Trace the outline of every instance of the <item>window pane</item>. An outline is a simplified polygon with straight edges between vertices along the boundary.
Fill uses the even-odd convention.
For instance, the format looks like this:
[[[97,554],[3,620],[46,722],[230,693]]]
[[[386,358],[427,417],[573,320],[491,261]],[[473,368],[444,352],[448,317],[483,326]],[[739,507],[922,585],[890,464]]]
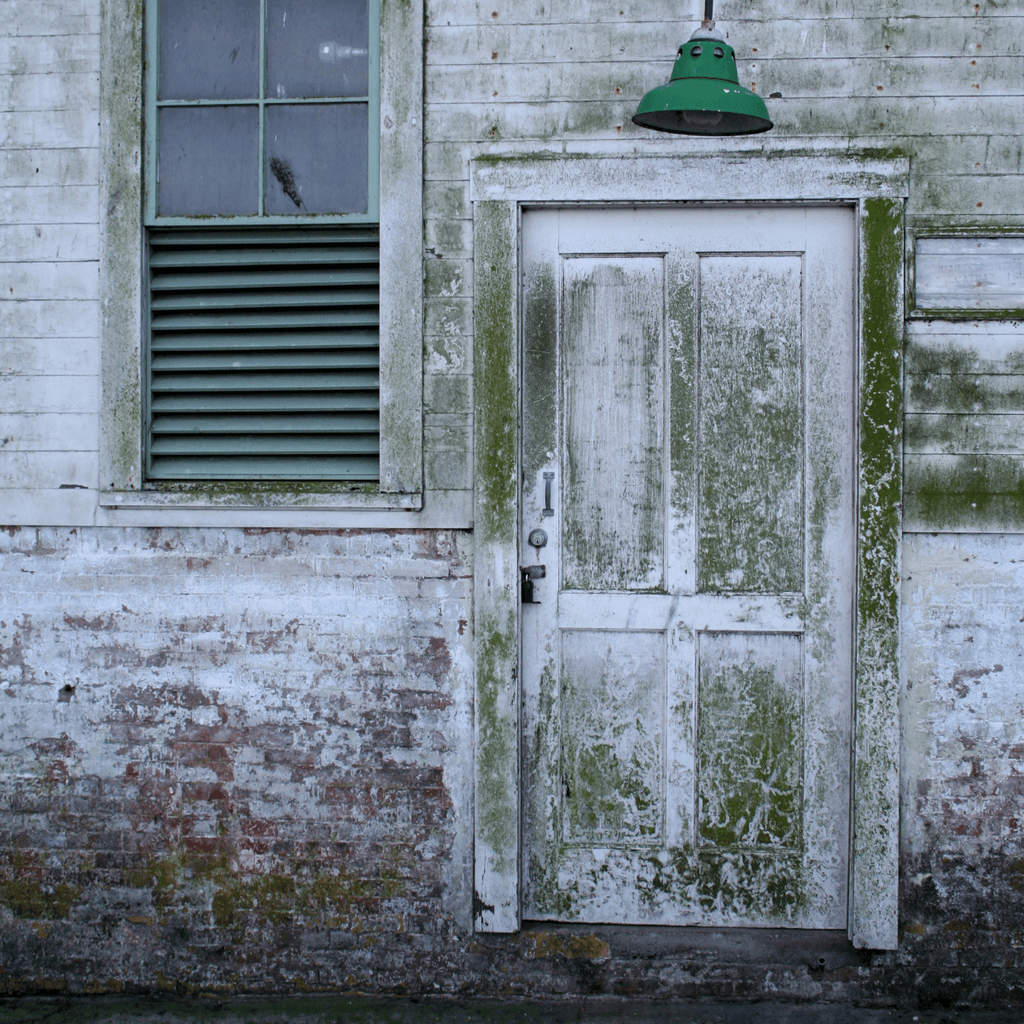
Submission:
[[[293,98],[368,95],[368,0],[267,0],[268,17],[267,98]]]
[[[259,0],[162,0],[159,6],[160,62],[159,99],[194,99],[257,98],[259,90]]]
[[[226,107],[164,107],[159,114],[158,213],[164,216],[184,215],[257,214],[258,191],[258,107],[230,106]]]
[[[368,111],[366,104],[322,104],[306,106],[276,105],[267,108],[266,137],[266,213],[273,214],[360,213],[367,211]]]

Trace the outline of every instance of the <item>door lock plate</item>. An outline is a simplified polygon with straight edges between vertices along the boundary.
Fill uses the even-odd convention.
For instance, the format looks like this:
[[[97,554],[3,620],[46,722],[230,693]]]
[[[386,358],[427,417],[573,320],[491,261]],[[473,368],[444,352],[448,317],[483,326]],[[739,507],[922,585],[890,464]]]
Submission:
[[[542,603],[534,598],[534,580],[546,577],[546,565],[532,565],[534,566],[521,567],[521,599],[523,604],[539,604]]]

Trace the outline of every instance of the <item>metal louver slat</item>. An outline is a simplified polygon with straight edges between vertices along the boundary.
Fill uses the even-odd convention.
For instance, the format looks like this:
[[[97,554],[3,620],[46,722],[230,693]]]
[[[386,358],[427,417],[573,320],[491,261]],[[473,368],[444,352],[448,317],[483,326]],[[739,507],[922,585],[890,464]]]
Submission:
[[[292,392],[241,394],[217,393],[206,394],[188,393],[158,393],[151,398],[150,415],[168,413],[188,414],[193,413],[228,413],[238,417],[249,417],[278,412],[302,412],[335,413],[345,411],[376,411],[379,407],[379,396],[377,390],[370,391],[306,393]]]
[[[379,302],[377,286],[354,288],[337,285],[333,288],[304,286],[268,289],[256,275],[252,280],[251,289],[241,294],[233,287],[213,291],[214,280],[207,283],[211,290],[181,290],[156,293],[151,285],[153,313],[176,310],[236,309],[241,301],[249,309],[282,308],[313,306],[374,306]]]
[[[222,248],[169,250],[152,253],[150,267],[165,273],[174,270],[197,270],[209,268],[233,269],[238,268],[293,267],[305,264],[319,265],[336,265],[348,267],[376,267],[378,254],[376,248],[364,245],[354,245],[347,247],[337,246],[327,247],[246,249],[242,251]]]
[[[376,368],[379,362],[377,349],[322,349],[283,352],[277,351],[252,353],[244,352],[223,352],[217,351],[177,353],[152,353],[152,366],[158,373],[211,373],[215,372],[278,369],[283,370],[324,370]]]
[[[323,331],[308,330],[299,332],[277,331],[272,333],[254,332],[226,332],[197,334],[168,332],[157,333],[151,338],[150,350],[154,352],[191,351],[229,352],[234,353],[255,350],[268,350],[283,351],[293,349],[329,349],[338,351],[357,348],[378,349],[378,331],[372,327],[346,329],[340,332],[328,329]]]
[[[346,286],[350,287],[376,286],[380,278],[376,269],[368,269],[361,266],[352,268],[326,267],[318,264],[293,270],[237,269],[233,267],[230,272],[206,270],[202,273],[152,272],[151,287],[152,291],[213,290],[296,287],[300,288]]]
[[[376,232],[363,226],[353,229],[152,230],[148,239],[147,476],[155,480],[309,480],[374,481],[379,475],[379,427],[378,252]]]

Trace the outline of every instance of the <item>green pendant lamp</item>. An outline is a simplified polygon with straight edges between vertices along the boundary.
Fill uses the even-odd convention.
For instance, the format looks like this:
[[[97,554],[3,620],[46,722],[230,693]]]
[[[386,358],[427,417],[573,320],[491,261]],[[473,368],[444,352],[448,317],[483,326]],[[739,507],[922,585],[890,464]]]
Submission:
[[[763,99],[739,84],[734,51],[713,24],[713,0],[705,0],[705,16],[701,25],[679,50],[670,81],[649,91],[642,99],[632,121],[639,126],[669,133],[718,136],[752,134],[769,131],[773,126]]]

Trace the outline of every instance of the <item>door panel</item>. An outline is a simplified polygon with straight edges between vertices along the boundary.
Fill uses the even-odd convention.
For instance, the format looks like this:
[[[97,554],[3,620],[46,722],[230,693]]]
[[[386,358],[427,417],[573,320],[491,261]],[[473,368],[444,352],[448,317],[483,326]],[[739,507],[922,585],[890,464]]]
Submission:
[[[524,917],[599,922],[842,928],[846,923],[849,828],[853,559],[854,219],[847,209],[689,209],[527,211],[523,219],[523,558],[546,567],[522,613],[524,834]]]
[[[699,257],[699,380],[698,385],[699,541],[699,580],[700,590],[769,593],[802,591],[804,575],[802,366],[801,305],[801,257],[739,255]]]
[[[662,384],[664,313],[660,302],[650,302],[664,294],[663,260],[643,257],[605,259],[574,258],[563,261],[562,270],[566,308],[560,361],[565,461],[562,570],[563,588],[593,591],[646,589],[662,586],[664,525]]]

